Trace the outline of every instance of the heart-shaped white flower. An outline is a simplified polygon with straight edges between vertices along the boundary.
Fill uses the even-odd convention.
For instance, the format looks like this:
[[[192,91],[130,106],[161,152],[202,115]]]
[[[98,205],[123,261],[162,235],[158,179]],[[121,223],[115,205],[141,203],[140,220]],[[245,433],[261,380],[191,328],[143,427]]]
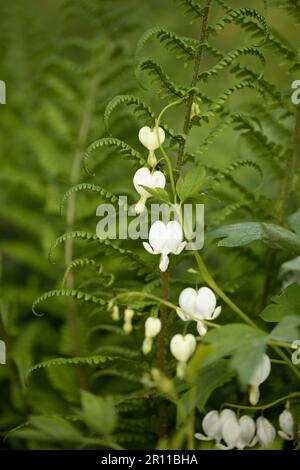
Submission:
[[[165,135],[164,130],[160,127],[152,129],[146,125],[145,127],[141,128],[139,132],[139,139],[142,144],[149,150],[149,154],[147,163],[148,163],[150,167],[154,168],[156,166],[157,162],[154,152],[161,145],[162,145],[165,139]]]
[[[180,308],[177,309],[177,313],[183,321],[194,320],[197,322],[197,330],[201,336],[205,335],[207,331],[207,327],[203,321],[204,320],[213,320],[219,316],[221,312],[222,307],[216,307],[216,297],[214,293],[210,288],[202,287],[197,291],[192,288],[187,288],[182,291],[179,297],[179,304]]]
[[[143,241],[143,246],[149,253],[157,255],[157,254],[161,254],[159,269],[163,272],[167,270],[169,263],[169,259],[168,255],[172,253],[177,255],[180,254],[185,247],[187,242],[183,241],[183,232],[180,224],[176,221],[171,221],[166,224],[161,221],[157,221],[152,224],[149,233],[149,243]]]
[[[172,339],[170,345],[170,349],[173,356],[179,361],[183,362],[187,362],[190,357],[193,353],[196,347],[196,339],[192,334],[188,334],[184,336],[180,334],[176,334]]]
[[[269,357],[265,353],[262,358],[255,368],[249,381],[250,389],[249,400],[252,405],[256,405],[258,403],[260,395],[259,389],[259,385],[267,379],[270,374],[271,370],[271,362]]]
[[[166,183],[165,177],[163,173],[159,171],[156,171],[152,173],[150,171],[147,167],[143,167],[138,169],[135,174],[133,179],[133,183],[136,190],[141,196],[140,201],[136,204],[135,209],[136,213],[139,214],[145,209],[145,204],[147,199],[151,196],[149,192],[142,187],[145,186],[152,188],[164,188]]]
[[[164,143],[165,138],[165,134],[164,130],[160,127],[158,127],[158,137],[157,135],[156,128],[152,129],[147,126],[145,126],[140,129],[139,134],[138,136],[140,141],[149,151],[153,151],[160,147],[159,146],[159,145]],[[159,136],[159,141],[158,139]]]
[[[274,440],[276,435],[276,431],[274,427],[266,418],[261,416],[256,420],[257,432],[257,438],[260,445],[264,447],[268,447],[271,446]]]
[[[287,410],[285,410],[280,414],[279,419],[279,424],[281,429],[277,432],[282,438],[286,440],[290,440],[294,439],[295,435],[294,424],[294,420],[293,416],[291,412]]]

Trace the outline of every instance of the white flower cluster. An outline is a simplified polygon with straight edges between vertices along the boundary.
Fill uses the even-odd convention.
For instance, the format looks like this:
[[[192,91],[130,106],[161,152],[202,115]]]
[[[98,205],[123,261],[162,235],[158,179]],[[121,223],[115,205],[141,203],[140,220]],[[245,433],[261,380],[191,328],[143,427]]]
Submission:
[[[258,444],[262,447],[270,447],[273,443],[276,436],[276,432],[275,428],[269,420],[262,416],[258,417],[256,421],[251,417],[247,415],[238,418],[233,410],[229,409],[225,409],[219,413],[215,410],[210,411],[204,418],[202,422],[202,428],[204,433],[196,433],[195,437],[200,440],[207,441],[214,440],[217,448],[226,450],[235,449],[241,450]],[[291,440],[295,437],[293,416],[290,411],[284,410],[279,417],[279,423],[280,429],[277,433],[284,439]]]
[[[155,171],[157,161],[154,152],[165,141],[165,134],[163,129],[159,127],[152,129],[146,126],[139,130],[139,140],[149,151],[148,161],[147,162],[151,169],[144,167],[138,169],[135,174],[133,180],[134,187],[140,196],[140,198],[135,207],[136,214],[141,214],[145,209],[147,200],[151,195],[146,188],[157,189],[165,189],[166,181],[164,174],[160,171]],[[169,254],[179,255],[185,247],[186,243],[183,239],[183,232],[180,224],[176,221],[170,221],[166,223],[159,221],[155,221],[152,225],[149,232],[149,243],[144,242],[143,245],[148,252],[154,255],[161,254],[159,268],[163,273],[167,270],[169,263]]]

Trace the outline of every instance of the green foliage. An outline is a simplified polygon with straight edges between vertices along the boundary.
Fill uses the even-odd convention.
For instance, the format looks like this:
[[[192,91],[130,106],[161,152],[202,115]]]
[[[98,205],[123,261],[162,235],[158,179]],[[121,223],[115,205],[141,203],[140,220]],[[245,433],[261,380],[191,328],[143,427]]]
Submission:
[[[7,342],[7,365],[0,365],[0,381],[4,407],[0,417],[0,434],[7,437],[0,447],[12,449],[134,449],[138,448],[205,449],[210,446],[194,441],[194,433],[201,431],[201,420],[208,411],[234,405],[242,416],[249,406],[247,386],[264,353],[272,360],[272,372],[262,387],[260,401],[248,413],[257,418],[262,410],[275,427],[288,398],[292,410],[297,409],[299,369],[290,359],[290,343],[299,337],[299,271],[300,235],[299,167],[299,110],[290,103],[290,80],[299,78],[299,48],[297,43],[298,1],[274,2],[266,20],[260,2],[248,8],[238,2],[182,0],[175,5],[171,2],[116,0],[112,9],[110,2],[73,0],[46,2],[43,7],[23,0],[4,5],[0,21],[3,78],[12,90],[9,106],[2,107],[0,214],[3,221],[0,242],[0,338]],[[118,197],[125,193],[135,204],[139,197],[131,184],[136,168],[147,165],[147,152],[138,142],[139,127],[154,128],[157,118],[166,135],[163,153],[157,148],[158,170],[167,175],[165,189],[143,186],[154,200],[178,207],[185,202],[205,202],[205,244],[202,251],[184,251],[178,256],[171,254],[168,274],[161,276],[158,258],[145,253],[141,240],[101,240],[96,233],[96,208],[102,200],[113,204],[117,212],[126,207]],[[221,316],[205,323],[209,332],[198,339],[196,351],[187,366],[185,379],[176,378],[176,362],[168,347],[174,334],[197,334],[194,320],[183,324],[175,312],[182,288],[205,286],[213,289],[223,310]],[[148,356],[142,353],[146,320],[149,316],[160,317],[165,323]],[[278,437],[269,448],[280,449],[285,445]],[[287,14],[280,25],[281,13],[280,4]],[[134,309],[130,326],[127,320]]]

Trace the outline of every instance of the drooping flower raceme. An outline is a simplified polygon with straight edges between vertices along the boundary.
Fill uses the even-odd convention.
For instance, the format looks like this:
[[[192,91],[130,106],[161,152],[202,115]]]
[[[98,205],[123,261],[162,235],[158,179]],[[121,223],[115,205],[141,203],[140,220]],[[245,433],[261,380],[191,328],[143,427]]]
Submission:
[[[149,233],[149,243],[143,242],[144,248],[150,253],[156,255],[161,254],[159,267],[162,272],[165,272],[167,270],[169,263],[169,254],[180,254],[186,245],[186,241],[183,241],[183,233],[182,229],[180,225],[177,221],[171,221],[166,224],[161,221],[157,221],[152,224]]]
[[[171,340],[170,345],[170,349],[172,354],[178,362],[177,367],[177,375],[179,378],[183,378],[185,374],[186,364],[188,360],[191,356],[195,350],[196,346],[196,339],[192,334],[188,334],[184,336],[180,334],[176,334]]]
[[[152,348],[153,338],[158,335],[161,329],[161,320],[158,318],[152,317],[148,317],[145,323],[145,338],[143,343],[142,348],[144,354],[148,354],[151,350]]]
[[[151,196],[149,192],[142,187],[145,186],[155,189],[156,188],[164,188],[166,183],[165,177],[163,173],[159,171],[154,171],[152,174],[147,167],[143,167],[138,169],[135,174],[133,179],[133,183],[136,190],[140,195],[141,197],[135,207],[136,214],[141,214],[145,208],[145,204],[147,199]]]
[[[158,127],[158,136],[156,128],[152,129],[147,126],[145,126],[139,130],[139,139],[142,144],[149,150],[148,160],[147,162],[152,169],[156,166],[157,162],[154,152],[158,147],[159,149],[160,144],[162,145],[165,139],[165,134],[164,130],[160,127]]]
[[[257,432],[257,438],[260,445],[264,447],[267,447],[271,446],[276,436],[276,431],[273,425],[266,418],[261,416],[256,420]]]
[[[182,291],[179,297],[179,304],[180,308],[177,309],[177,313],[183,321],[194,320],[197,322],[197,330],[201,336],[205,335],[207,331],[207,327],[204,322],[204,320],[214,320],[220,315],[222,307],[220,306],[216,307],[216,297],[213,291],[207,287],[202,287],[197,291],[192,288],[187,288]]]
[[[288,440],[293,440],[295,436],[294,425],[294,420],[293,416],[291,412],[287,410],[285,410],[280,414],[279,419],[279,423],[280,429],[278,433],[283,439]]]
[[[249,400],[252,405],[256,405],[258,403],[260,395],[259,389],[259,385],[265,381],[268,377],[271,371],[271,362],[269,357],[265,353],[261,360],[256,367],[253,372],[252,376],[249,381],[250,389]]]
[[[208,413],[204,418],[202,422],[202,427],[206,435],[199,433],[194,434],[196,438],[202,440],[215,440],[216,446],[220,449],[225,449],[227,450],[236,448],[241,450],[247,447],[252,447],[257,441],[255,434],[256,427],[253,419],[245,415],[238,420],[233,410],[225,409],[220,413],[215,410]]]

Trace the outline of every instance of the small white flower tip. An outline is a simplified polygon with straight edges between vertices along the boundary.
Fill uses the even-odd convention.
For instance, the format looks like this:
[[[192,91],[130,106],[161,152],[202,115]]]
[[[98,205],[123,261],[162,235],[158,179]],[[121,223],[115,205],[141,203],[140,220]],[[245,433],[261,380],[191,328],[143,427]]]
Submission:
[[[143,353],[146,355],[150,353],[152,349],[152,338],[148,337],[146,337],[143,342],[142,349]]]
[[[164,272],[168,269],[169,263],[169,259],[168,255],[164,254],[162,254],[160,260],[159,269],[163,272]]]
[[[249,395],[249,401],[253,407],[254,406],[257,405],[258,401],[259,401],[260,395],[259,387],[254,385],[253,384],[250,388]]]
[[[145,210],[146,206],[145,204],[146,198],[142,196],[138,202],[135,206],[135,213],[138,215],[143,214],[141,213]]]
[[[145,126],[140,129],[139,134],[138,136],[140,141],[149,151],[153,151],[160,147],[159,146],[159,145],[164,143],[165,138],[165,134],[164,130],[160,127],[158,127],[158,136],[156,128],[152,129],[147,126]]]
[[[198,321],[197,324],[197,330],[200,336],[205,336],[207,332],[208,328],[207,327],[204,323],[203,321]]]
[[[116,305],[114,305],[112,311],[112,317],[113,321],[118,321],[119,319],[119,307]]]

